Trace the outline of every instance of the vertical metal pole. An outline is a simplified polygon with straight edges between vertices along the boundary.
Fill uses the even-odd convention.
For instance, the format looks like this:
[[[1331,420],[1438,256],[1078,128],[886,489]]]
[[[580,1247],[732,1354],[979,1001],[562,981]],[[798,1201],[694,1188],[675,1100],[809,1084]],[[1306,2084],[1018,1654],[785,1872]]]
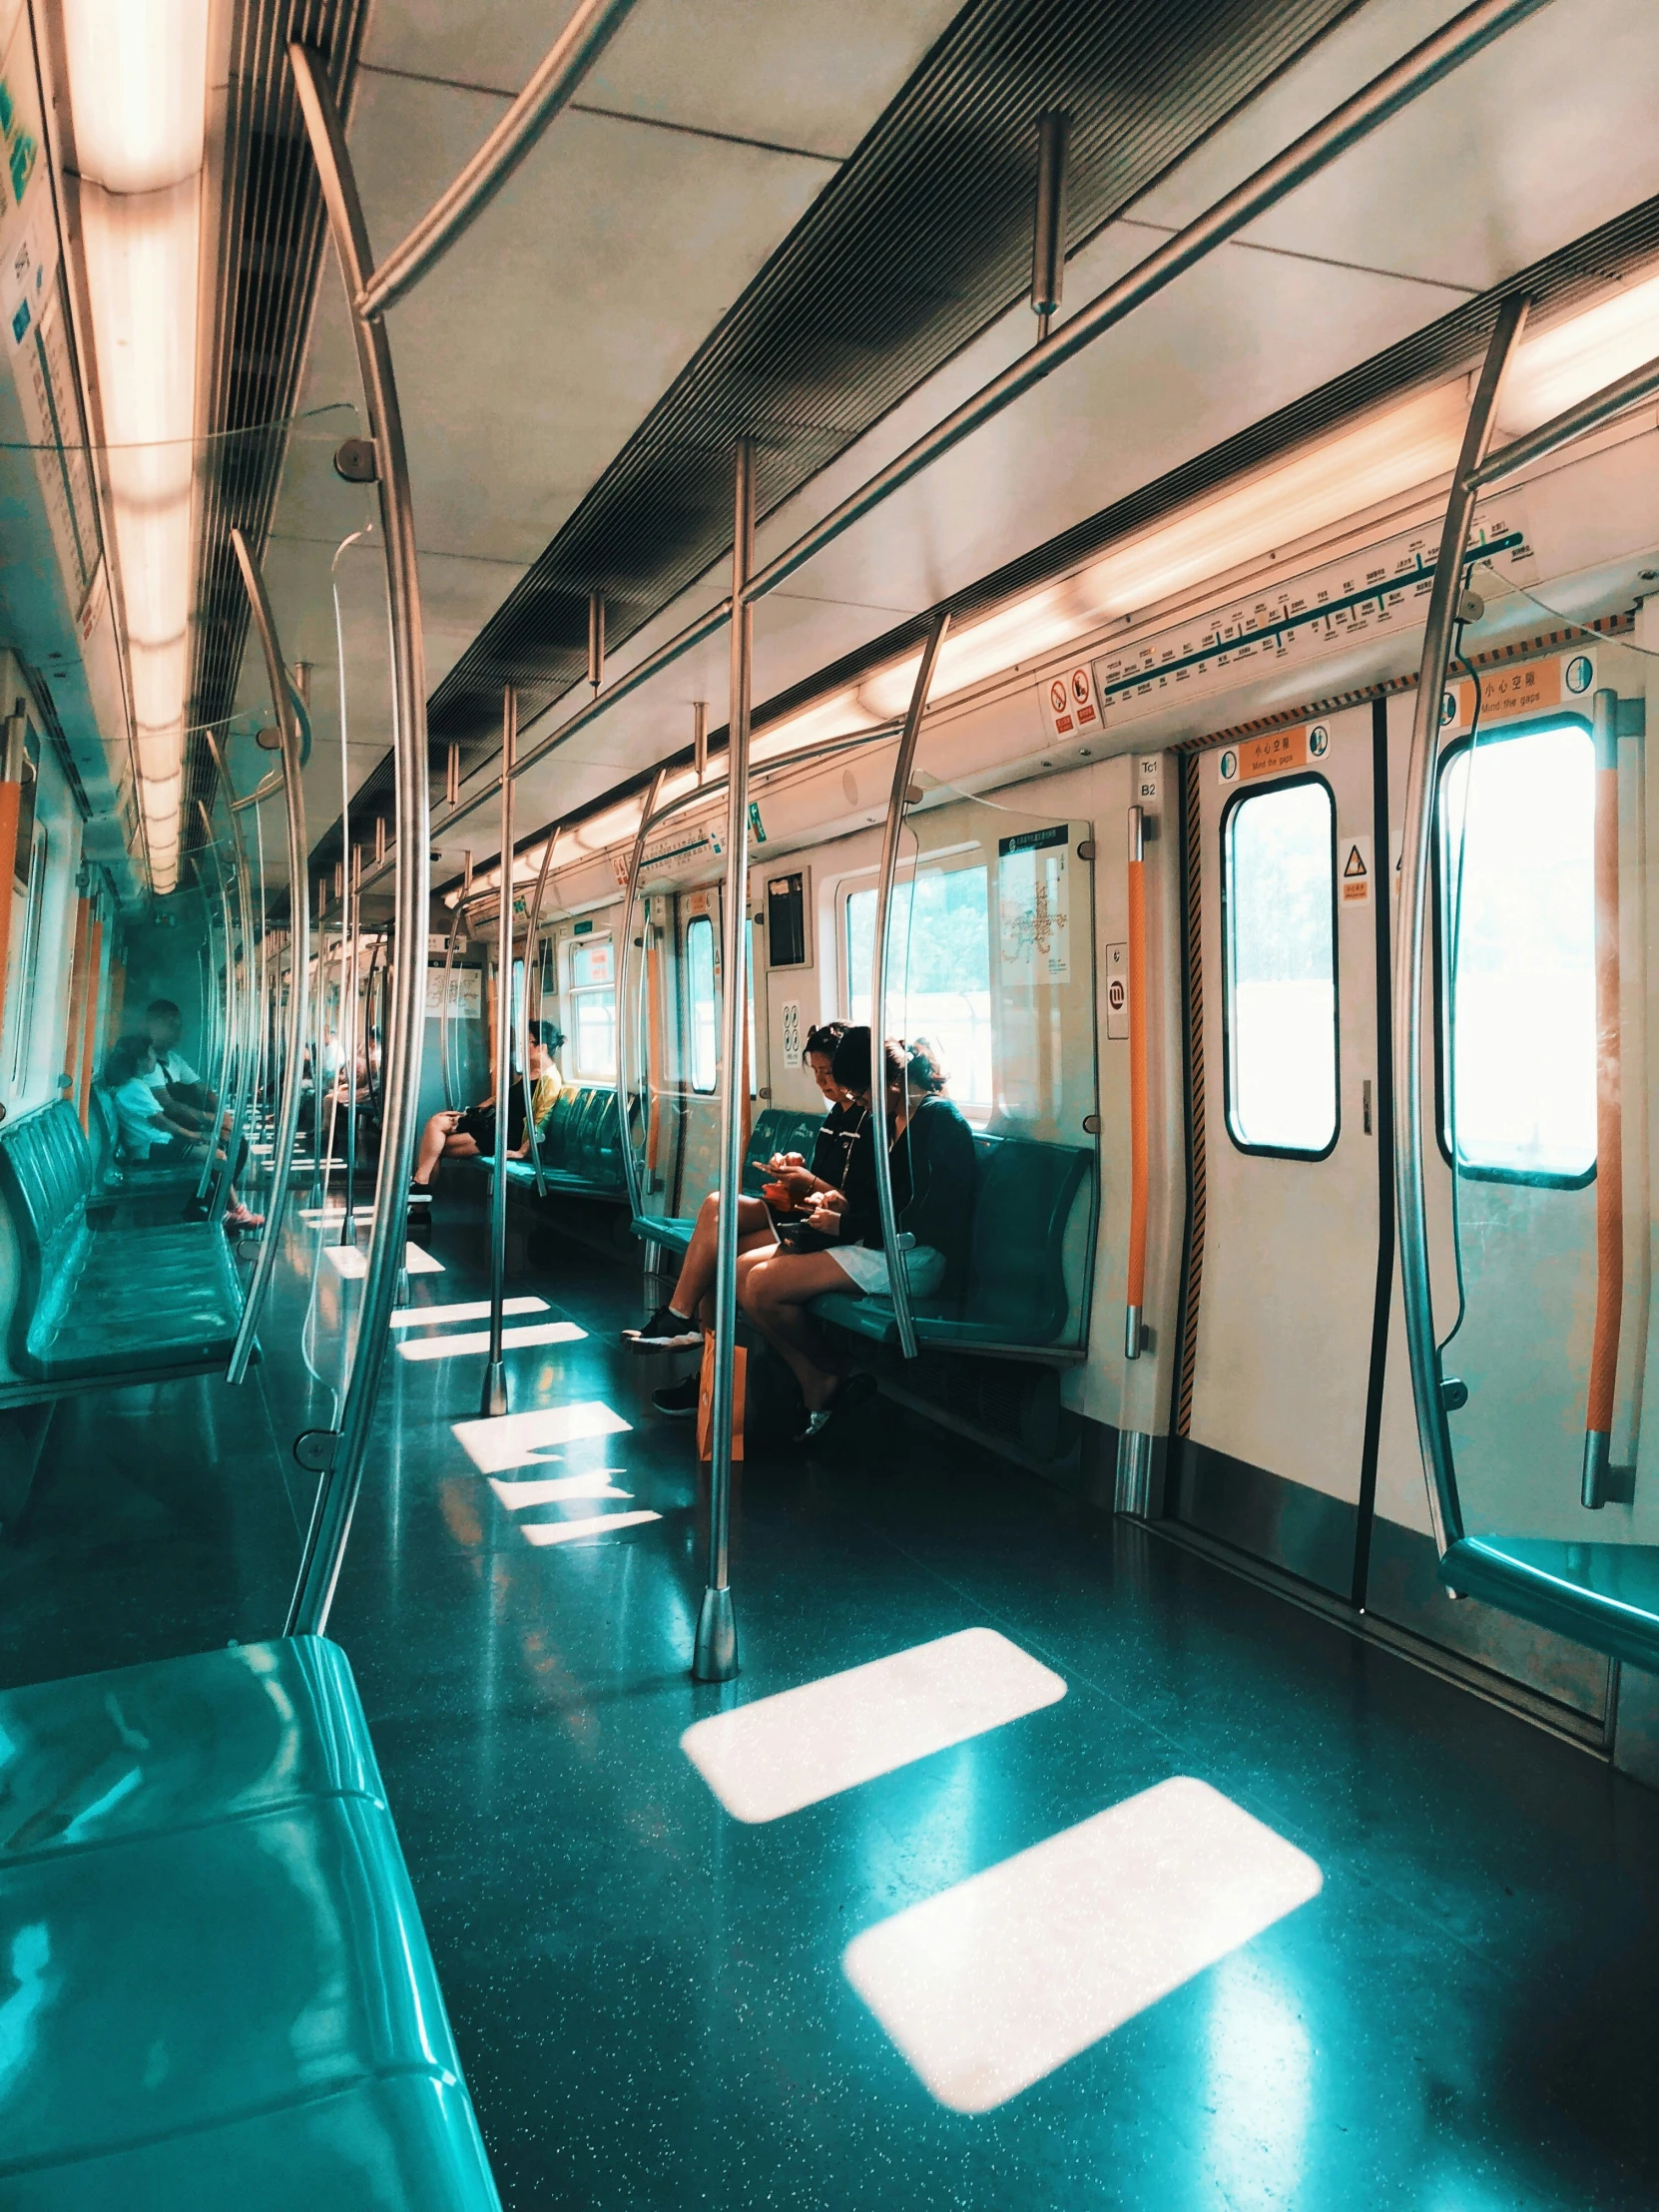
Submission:
[[[1040,118],[1030,305],[1038,318],[1038,343],[1045,341],[1062,296],[1065,259],[1065,189],[1069,118],[1062,113],[1050,112]]]
[[[1600,688],[1592,701],[1595,768],[1594,861],[1596,1031],[1596,1299],[1581,1477],[1581,1502],[1586,1509],[1601,1510],[1606,1500],[1624,1289],[1622,1103],[1622,1062],[1619,935],[1620,921],[1617,693]]]
[[[633,921],[648,830],[659,803],[667,770],[658,768],[645,799],[631,853],[625,890],[622,941],[623,965],[619,975],[618,1009],[617,1092],[620,1138],[631,1219],[641,1220],[641,1197],[629,1131],[629,1091],[626,1043],[630,1034],[637,1034],[638,1022],[625,1020],[627,959],[632,946]],[[642,939],[640,969],[642,994],[646,969],[646,942]],[[646,1115],[650,1112],[649,1076],[642,1088]]]
[[[489,1347],[480,1410],[485,1417],[507,1413],[508,1400],[503,1352],[503,1310],[506,1249],[506,1201],[512,1019],[511,1000],[514,890],[513,845],[513,788],[516,727],[516,694],[510,686],[503,693],[503,707],[498,929],[496,994],[494,1096],[495,1116],[491,1211]]]
[[[737,1635],[729,1572],[739,1206],[743,1161],[742,1073],[747,1026],[749,730],[754,611],[744,596],[754,561],[755,501],[753,445],[744,437],[736,451],[728,774],[727,859],[723,917],[724,977],[724,1044],[721,1163],[713,1365],[710,1513],[706,1586],[698,1618],[692,1673],[699,1681],[727,1681],[739,1672]]]
[[[361,847],[349,847],[350,861],[348,865],[345,918],[347,952],[342,964],[340,1025],[346,1052],[346,1104],[344,1202],[339,1243],[355,1246],[356,1114],[358,1101],[355,1068],[358,1047],[359,1005],[360,874]]]
[[[870,1125],[874,1179],[894,1317],[903,1359],[914,1360],[918,1350],[893,1205],[889,1151],[892,1140],[887,1106],[884,1027],[890,909],[904,816],[921,723],[940,649],[951,624],[948,612],[935,616],[924,645],[898,746],[888,804],[877,888],[871,968],[870,1054],[871,1058]]]
[[[1422,1043],[1426,920],[1442,699],[1463,588],[1463,566],[1476,495],[1469,478],[1487,451],[1505,373],[1527,316],[1529,300],[1509,297],[1500,306],[1469,413],[1445,515],[1431,589],[1407,770],[1394,978],[1394,1075],[1398,1233],[1403,1313],[1417,1424],[1433,1535],[1441,1558],[1463,1531],[1433,1324],[1423,1169]]]
[[[694,772],[697,784],[701,786],[706,781],[708,764],[708,750],[707,701],[694,702],[694,727],[693,742]]]
[[[356,1503],[405,1249],[407,1192],[416,1141],[429,897],[429,819],[425,676],[416,545],[405,447],[387,334],[380,320],[353,311],[351,316],[369,428],[375,444],[380,524],[385,547],[392,653],[392,696],[396,799],[395,936],[388,1016],[384,1100],[373,1226],[368,1248],[355,1350],[341,1407],[338,1436],[319,1486],[286,1632],[320,1634],[326,1623]],[[287,48],[348,301],[354,301],[372,268],[367,235],[338,113],[314,55],[295,41]]]
[[[232,545],[241,566],[261,640],[280,736],[289,885],[289,989],[285,1023],[285,1044],[266,1226],[228,1371],[228,1381],[240,1384],[251,1361],[258,1324],[274,1270],[285,1209],[297,1121],[306,1009],[308,942],[308,913],[304,890],[306,840],[301,769],[306,748],[299,709],[287,687],[275,626],[262,576],[240,530],[232,529]]]
[[[602,686],[604,673],[606,604],[603,591],[590,592],[589,603],[588,649],[588,681],[596,695]]]

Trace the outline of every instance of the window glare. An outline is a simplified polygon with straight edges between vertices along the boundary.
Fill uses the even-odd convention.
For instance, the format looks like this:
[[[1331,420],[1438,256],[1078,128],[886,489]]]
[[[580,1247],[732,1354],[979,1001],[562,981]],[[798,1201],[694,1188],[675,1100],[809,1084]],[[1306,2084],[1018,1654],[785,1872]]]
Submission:
[[[963,1111],[989,1113],[994,1100],[987,867],[982,865],[929,870],[895,882],[890,918],[886,997],[887,1029],[910,1038],[925,1037],[938,1046],[950,1079],[949,1094]],[[846,1004],[851,1023],[868,1024],[876,894],[874,887],[851,891],[845,900]]]
[[[1446,760],[1440,775],[1442,1066],[1448,1071],[1441,1127],[1460,1169],[1489,1173],[1579,1178],[1595,1163],[1594,769],[1592,741],[1579,725],[1558,725],[1462,748]]]
[[[686,927],[687,1022],[691,1084],[694,1092],[713,1093],[717,1082],[716,1008],[713,922],[707,915],[695,916]]]
[[[1229,1095],[1229,1124],[1236,1141],[1248,1147],[1319,1154],[1331,1145],[1337,1128],[1337,1074],[1334,903],[1333,801],[1322,782],[1270,788],[1239,801],[1228,820],[1226,851]]]

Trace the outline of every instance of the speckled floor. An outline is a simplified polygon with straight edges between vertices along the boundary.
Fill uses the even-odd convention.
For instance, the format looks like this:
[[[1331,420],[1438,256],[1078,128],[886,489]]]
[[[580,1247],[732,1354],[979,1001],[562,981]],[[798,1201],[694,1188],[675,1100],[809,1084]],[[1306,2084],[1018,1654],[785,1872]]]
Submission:
[[[649,1389],[683,1368],[622,1354],[614,1333],[641,1312],[636,1272],[556,1242],[511,1280],[592,1335],[510,1355],[515,1407],[601,1400],[634,1425],[572,1449],[550,1475],[608,1467],[623,1498],[504,1506],[451,1431],[478,1410],[479,1359],[392,1364],[377,1444],[330,1628],[355,1668],[503,2199],[507,2206],[1419,2208],[1424,2212],[1561,2212],[1659,2201],[1654,2011],[1659,1984],[1659,1797],[1522,1723],[1271,1596],[880,1405],[813,1461],[758,1454],[745,1473],[733,1567],[745,1672],[731,1689],[695,1688],[686,1675],[699,1586],[691,1434],[650,1411]],[[936,2101],[846,1979],[841,1954],[859,1932],[1176,1775],[1205,1781],[1318,1863],[1321,1894],[993,2111],[963,2114]],[[310,1248],[294,1240],[258,1378],[239,1393],[215,1382],[66,1401],[49,1436],[31,1514],[0,1556],[0,1681],[19,1682],[278,1631],[309,1493],[286,1447],[328,1404],[300,1358]],[[1063,1699],[763,1827],[732,1820],[679,1747],[696,1718],[975,1625],[992,1627],[1065,1679]],[[441,1204],[433,1246],[446,1271],[413,1280],[417,1303],[477,1298],[484,1284],[473,1196]],[[566,1544],[531,1542],[537,1523],[632,1509],[659,1519]],[[307,1342],[324,1377],[338,1287],[325,1273]]]

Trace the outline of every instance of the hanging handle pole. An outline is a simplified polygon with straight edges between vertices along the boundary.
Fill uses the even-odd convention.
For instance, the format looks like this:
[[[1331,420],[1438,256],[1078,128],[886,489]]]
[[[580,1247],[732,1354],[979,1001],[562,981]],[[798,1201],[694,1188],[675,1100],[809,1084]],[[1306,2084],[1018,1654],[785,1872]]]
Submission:
[[[546,1195],[546,1186],[534,1109],[534,1092],[529,1070],[529,1006],[532,959],[540,966],[536,940],[558,834],[558,825],[549,828],[526,924],[524,980],[520,998],[519,1044],[527,1138],[538,1198]],[[538,996],[538,1019],[542,1002]]]
[[[242,1383],[251,1361],[257,1328],[274,1272],[286,1205],[297,1126],[301,1066],[307,1014],[308,916],[305,888],[306,833],[301,772],[303,750],[299,709],[288,685],[264,578],[239,528],[230,533],[262,647],[280,739],[289,885],[289,988],[284,1027],[284,1052],[267,1221],[227,1376],[232,1383]]]
[[[904,815],[922,719],[940,650],[951,624],[948,612],[935,615],[924,644],[896,754],[885,825],[876,898],[871,966],[870,1119],[873,1170],[889,1290],[903,1359],[914,1360],[918,1350],[893,1201],[889,1152],[891,1140],[886,1090],[884,1035],[888,924]]]

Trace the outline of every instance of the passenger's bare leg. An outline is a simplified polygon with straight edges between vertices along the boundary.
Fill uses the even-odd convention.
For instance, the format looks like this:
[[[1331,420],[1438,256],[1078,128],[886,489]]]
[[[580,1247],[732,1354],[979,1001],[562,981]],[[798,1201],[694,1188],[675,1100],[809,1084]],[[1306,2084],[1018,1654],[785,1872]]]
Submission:
[[[782,1254],[754,1265],[744,1281],[743,1308],[748,1317],[787,1362],[800,1383],[809,1412],[829,1405],[846,1370],[844,1361],[813,1319],[809,1310],[813,1298],[846,1288],[848,1278],[830,1253]]]
[[[669,1303],[672,1313],[690,1321],[713,1292],[717,1272],[719,1193],[711,1193],[703,1202],[682,1267]],[[761,1201],[743,1196],[739,1202],[739,1255],[776,1243],[768,1210]]]
[[[429,1118],[422,1131],[413,1176],[414,1181],[424,1186],[429,1185],[437,1163],[444,1153],[446,1141],[450,1134],[450,1117],[447,1111],[440,1111]]]

